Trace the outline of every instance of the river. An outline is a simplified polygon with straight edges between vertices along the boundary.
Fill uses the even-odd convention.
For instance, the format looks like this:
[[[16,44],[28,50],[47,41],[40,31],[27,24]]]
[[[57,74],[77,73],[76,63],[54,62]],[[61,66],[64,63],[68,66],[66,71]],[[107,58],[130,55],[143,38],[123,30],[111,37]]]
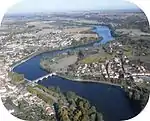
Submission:
[[[126,120],[130,118],[135,116],[138,112],[134,111],[130,103],[130,101],[126,96],[124,90],[119,87],[105,84],[97,83],[91,83],[75,82],[70,80],[66,80],[58,77],[57,76],[53,76],[53,77],[48,78],[48,80],[44,80],[38,83],[47,87],[52,86],[56,86],[60,87],[61,91],[65,92],[67,91],[71,91],[75,92],[79,95],[89,100],[92,105],[96,106],[97,110],[102,113],[105,121],[117,121]],[[13,71],[24,74],[25,78],[26,78],[30,80],[34,80],[38,78],[47,74],[49,74],[48,73],[40,68],[40,59],[44,56],[53,56],[57,53],[61,53],[68,50],[69,49],[64,49],[66,50],[59,50],[50,52],[46,52],[35,56],[31,58],[23,63],[17,66],[13,69]],[[96,26],[98,27],[94,27],[93,31],[97,32],[98,35],[103,37],[103,38],[99,43],[95,43],[94,45],[101,43],[103,44],[113,39],[111,35],[110,29],[106,26]],[[74,48],[77,49],[81,49],[87,46],[93,46],[93,44],[89,44],[88,45],[80,47]]]

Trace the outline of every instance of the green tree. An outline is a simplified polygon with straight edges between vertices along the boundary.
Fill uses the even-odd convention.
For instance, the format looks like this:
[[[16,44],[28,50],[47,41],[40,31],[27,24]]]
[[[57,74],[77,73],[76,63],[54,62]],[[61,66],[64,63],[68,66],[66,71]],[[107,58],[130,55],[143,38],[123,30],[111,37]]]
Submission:
[[[68,99],[72,99],[75,100],[76,96],[77,95],[73,92],[69,91],[66,93],[66,95]]]
[[[102,116],[100,113],[96,113],[96,121],[103,121]]]

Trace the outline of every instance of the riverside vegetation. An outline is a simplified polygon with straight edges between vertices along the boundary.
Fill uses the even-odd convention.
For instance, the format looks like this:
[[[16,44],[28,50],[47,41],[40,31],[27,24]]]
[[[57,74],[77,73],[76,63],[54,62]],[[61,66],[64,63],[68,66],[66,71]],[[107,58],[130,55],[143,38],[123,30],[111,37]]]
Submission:
[[[97,112],[96,107],[91,105],[89,101],[79,96],[73,92],[64,92],[66,93],[61,92],[60,88],[58,87],[47,87],[47,88],[41,85],[39,85],[31,86],[33,85],[29,83],[31,82],[25,82],[24,80],[24,76],[21,74],[9,72],[9,76],[12,80],[12,83],[17,85],[21,84],[24,85],[24,86],[28,92],[35,95],[41,99],[46,103],[49,105],[54,105],[55,115],[48,115],[44,108],[35,104],[29,105],[25,100],[19,101],[18,102],[18,106],[15,106],[10,98],[8,98],[7,97],[6,102],[13,105],[18,111],[19,112],[13,115],[15,116],[22,119],[32,121],[42,120],[49,121],[56,121],[54,120],[64,121],[103,121],[103,117],[101,113]],[[55,116],[56,114],[56,118]]]
[[[27,87],[27,90],[32,93],[36,95],[42,99],[47,103],[51,105],[54,105],[55,110],[57,117],[58,120],[63,121],[98,121],[103,121],[102,114],[98,112],[97,112],[95,107],[90,105],[89,101],[77,95],[73,92],[69,92],[63,93],[60,91],[59,87],[49,87],[47,88],[40,85],[38,85],[34,87],[34,88],[30,86]]]

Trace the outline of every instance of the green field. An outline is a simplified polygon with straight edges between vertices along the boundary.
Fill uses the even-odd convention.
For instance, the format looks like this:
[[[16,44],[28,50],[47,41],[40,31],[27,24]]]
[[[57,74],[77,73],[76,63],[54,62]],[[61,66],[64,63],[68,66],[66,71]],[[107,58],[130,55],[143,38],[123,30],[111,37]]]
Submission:
[[[85,64],[96,63],[97,62],[102,63],[106,61],[108,59],[110,59],[114,56],[106,53],[102,55],[99,55],[97,54],[89,56],[80,61],[80,62]]]

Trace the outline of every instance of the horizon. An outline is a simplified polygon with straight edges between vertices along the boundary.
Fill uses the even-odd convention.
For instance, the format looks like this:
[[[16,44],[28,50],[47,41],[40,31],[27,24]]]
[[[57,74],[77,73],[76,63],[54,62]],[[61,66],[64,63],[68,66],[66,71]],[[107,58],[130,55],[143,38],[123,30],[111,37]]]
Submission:
[[[16,14],[41,13],[47,13],[49,12],[54,13],[70,12],[87,11],[92,11],[96,10],[100,11],[107,10],[139,10],[140,8],[136,6],[136,5],[124,0],[89,0],[75,0],[77,1],[71,0],[54,0],[56,1],[48,0],[30,0],[32,1],[27,0],[23,0],[22,2],[16,4],[7,10],[9,11],[5,12],[8,14]]]
[[[29,14],[27,15],[40,14],[62,14],[67,13],[65,14],[73,13],[88,12],[96,12],[94,11],[101,12],[144,12],[140,9],[136,8],[133,8],[129,9],[106,9],[100,10],[102,9],[98,10],[97,9],[89,10],[83,10],[69,11],[56,11],[58,12],[52,11],[43,11],[39,12],[41,11],[34,12],[30,12],[18,13],[20,12],[14,13],[8,13],[8,12],[4,15],[24,15]]]

